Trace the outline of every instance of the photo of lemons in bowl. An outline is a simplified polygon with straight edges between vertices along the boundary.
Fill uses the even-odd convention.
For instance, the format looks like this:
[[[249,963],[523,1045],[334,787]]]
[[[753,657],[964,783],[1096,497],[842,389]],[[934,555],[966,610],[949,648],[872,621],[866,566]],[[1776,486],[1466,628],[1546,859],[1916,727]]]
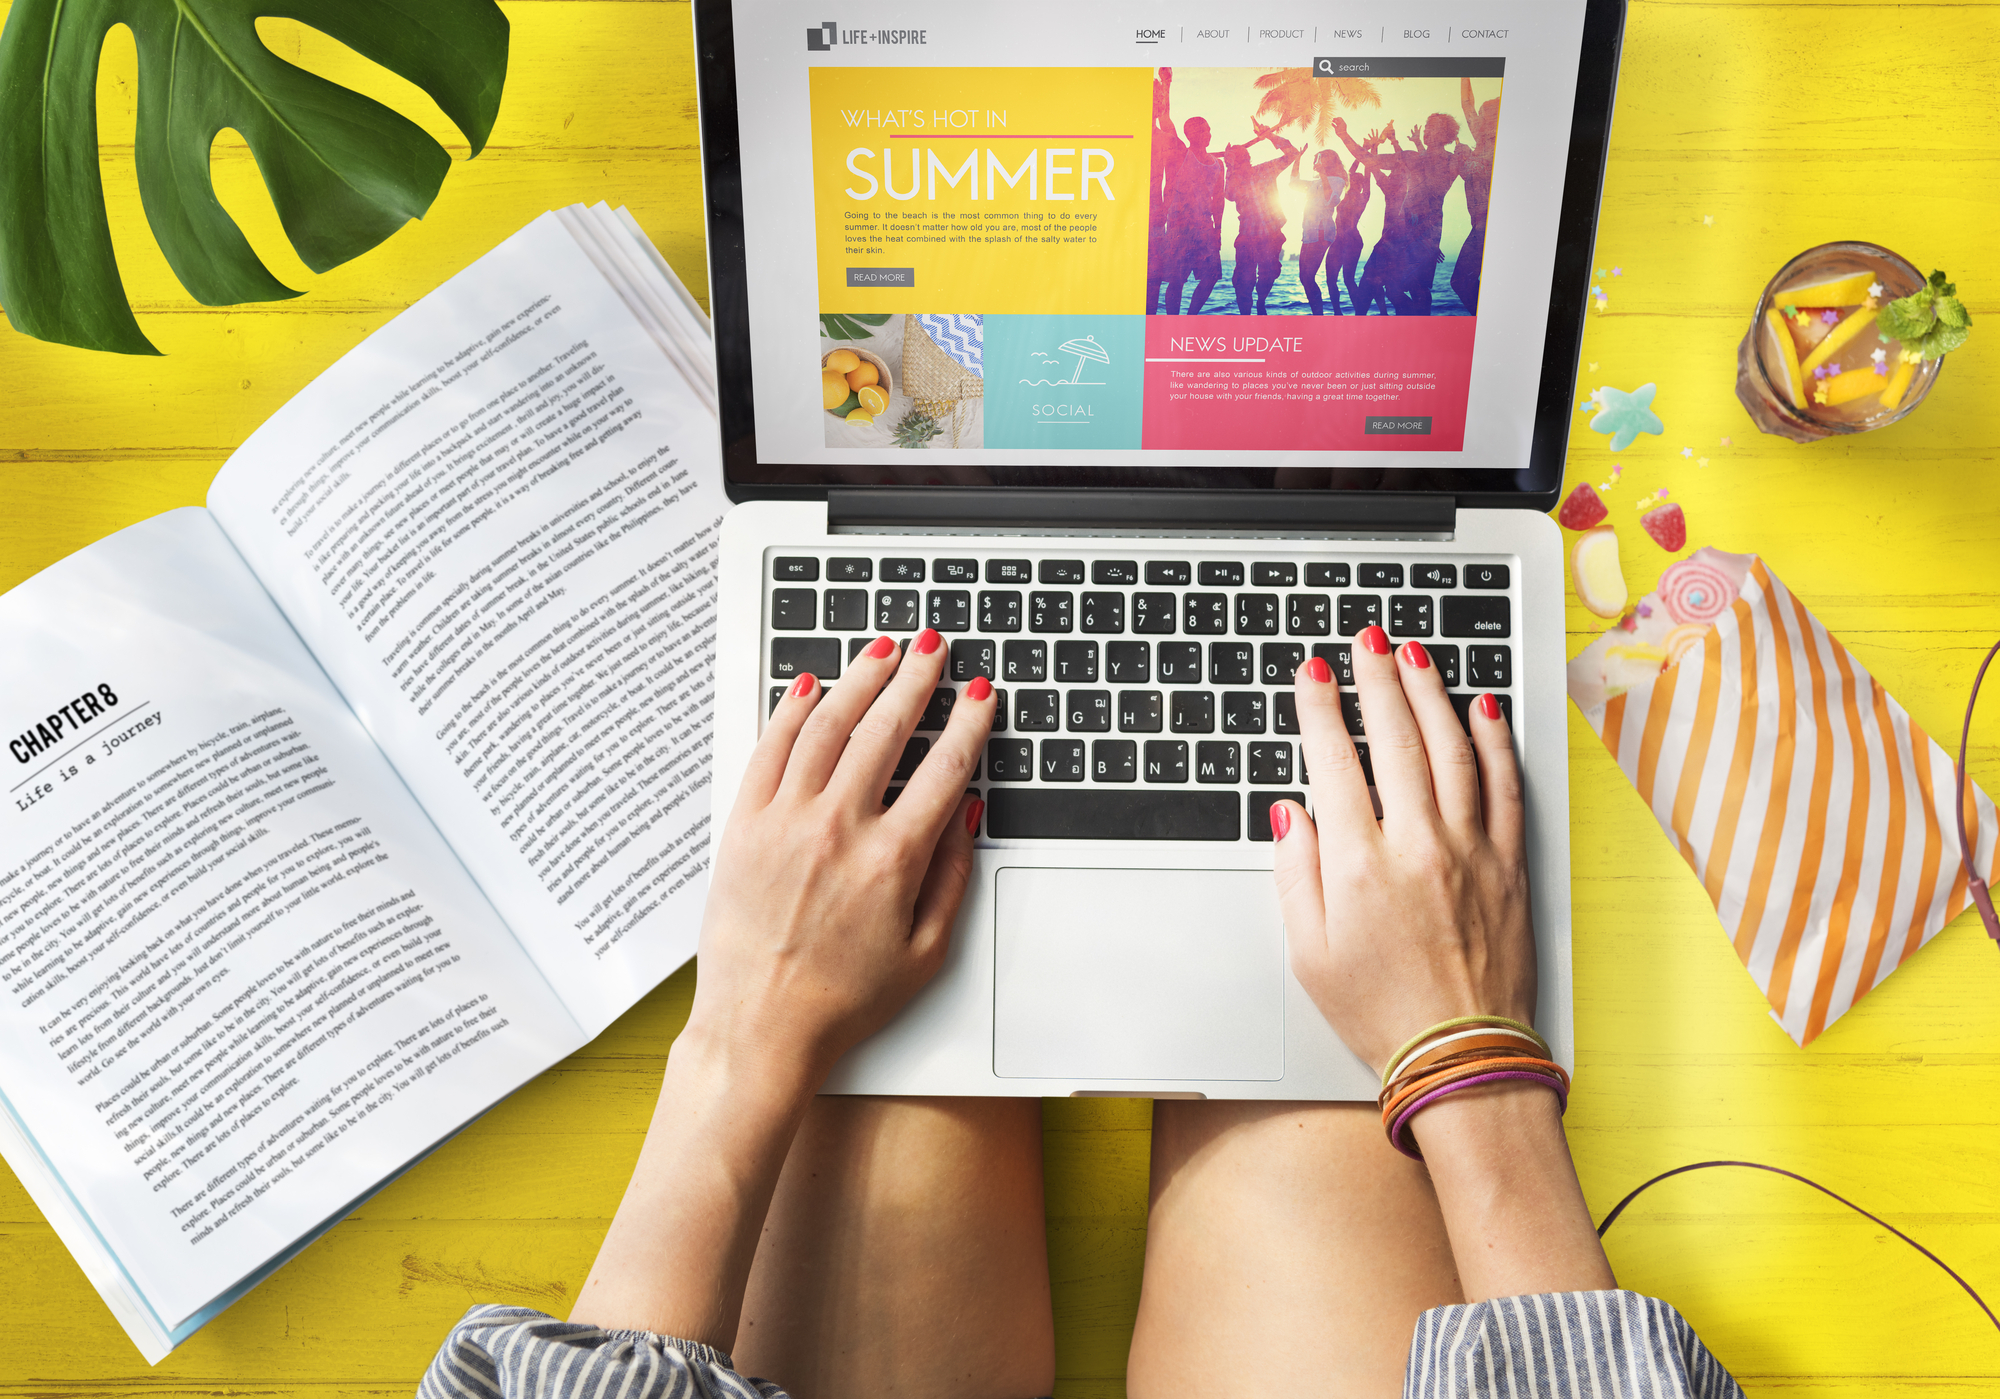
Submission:
[[[887,410],[894,390],[890,369],[886,362],[869,351],[846,348],[831,350],[823,357],[821,369],[823,409],[847,422],[865,425]]]

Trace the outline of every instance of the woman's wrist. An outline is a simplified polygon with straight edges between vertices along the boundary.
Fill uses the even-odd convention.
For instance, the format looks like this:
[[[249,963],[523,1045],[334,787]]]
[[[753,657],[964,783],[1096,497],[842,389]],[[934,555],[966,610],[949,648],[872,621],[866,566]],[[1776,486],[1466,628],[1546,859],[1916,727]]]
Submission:
[[[1570,1156],[1555,1092],[1539,1083],[1507,1082],[1472,1087],[1450,1095],[1416,1114],[1410,1126],[1422,1149],[1447,1224],[1467,1301],[1540,1292],[1593,1290],[1617,1285],[1594,1230]]]
[[[782,1040],[735,1032],[741,1028],[694,1016],[672,1045],[648,1135],[628,1189],[570,1319],[612,1328],[647,1330],[731,1348],[743,1291],[768,1203],[796,1128],[821,1078],[812,1059]]]
[[[696,1012],[670,1046],[661,1099],[678,1098],[688,1105],[717,1096],[736,1103],[740,1115],[785,1117],[800,1111],[817,1090],[828,1067],[813,1047],[788,1036],[758,1034],[744,1027],[713,1023]]]

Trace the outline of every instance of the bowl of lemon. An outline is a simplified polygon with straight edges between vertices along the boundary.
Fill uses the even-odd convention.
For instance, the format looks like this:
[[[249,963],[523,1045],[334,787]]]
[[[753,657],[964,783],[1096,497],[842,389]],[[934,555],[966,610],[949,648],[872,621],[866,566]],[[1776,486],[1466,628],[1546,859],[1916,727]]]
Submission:
[[[893,390],[892,374],[887,363],[869,351],[850,348],[839,348],[828,353],[822,360],[823,406],[827,412],[850,423],[865,426],[887,411]]]

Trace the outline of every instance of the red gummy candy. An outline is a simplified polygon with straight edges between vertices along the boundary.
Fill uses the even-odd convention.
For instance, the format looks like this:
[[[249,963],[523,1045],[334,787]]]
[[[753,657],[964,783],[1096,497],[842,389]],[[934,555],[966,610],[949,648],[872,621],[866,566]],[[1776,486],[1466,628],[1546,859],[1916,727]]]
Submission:
[[[1687,535],[1684,513],[1679,503],[1671,503],[1646,513],[1641,520],[1643,529],[1667,552],[1677,552],[1685,547]]]
[[[1609,511],[1590,484],[1584,483],[1576,487],[1562,503],[1557,514],[1558,523],[1564,528],[1579,532],[1593,528],[1607,517]]]

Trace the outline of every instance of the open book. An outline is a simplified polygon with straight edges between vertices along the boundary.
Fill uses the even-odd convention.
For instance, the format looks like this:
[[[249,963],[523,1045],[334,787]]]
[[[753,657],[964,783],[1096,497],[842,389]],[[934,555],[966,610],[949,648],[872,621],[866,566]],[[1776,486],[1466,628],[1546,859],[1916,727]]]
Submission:
[[[356,1205],[496,1101],[591,1038],[693,954],[708,860],[715,545],[723,498],[708,323],[630,217],[602,206],[547,213],[375,334],[286,405],[227,462],[202,509],[171,511],[92,545],[0,597],[0,788],[0,1150],[142,1352],[154,1362]]]

